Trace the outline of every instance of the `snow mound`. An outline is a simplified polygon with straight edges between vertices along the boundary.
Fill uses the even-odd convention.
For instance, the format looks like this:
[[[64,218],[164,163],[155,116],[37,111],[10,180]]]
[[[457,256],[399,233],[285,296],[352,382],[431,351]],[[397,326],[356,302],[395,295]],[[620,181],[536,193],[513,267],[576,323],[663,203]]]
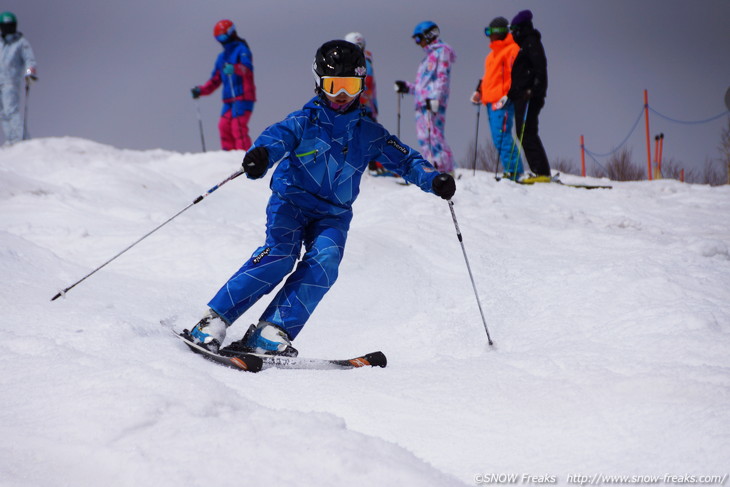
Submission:
[[[217,366],[189,353],[168,331],[193,326],[208,300],[262,241],[269,184],[240,178],[226,184],[54,302],[52,297],[182,210],[241,166],[242,152],[194,154],[123,150],[74,137],[29,140],[0,150],[0,304],[3,314],[0,468],[3,485],[195,486],[200,485],[473,485],[480,474],[554,474],[560,484],[579,471],[634,474],[664,473],[705,475],[726,473],[730,430],[730,230],[722,216],[730,213],[730,188],[687,185],[672,181],[613,183],[614,189],[589,191],[550,184],[526,186],[460,171],[454,208],[495,347],[489,347],[448,207],[443,200],[385,178],[364,178],[339,279],[296,342],[302,356],[343,358],[382,349],[389,358],[388,368],[347,371],[267,371],[251,375]],[[229,340],[237,339],[267,305],[266,297],[229,329]]]

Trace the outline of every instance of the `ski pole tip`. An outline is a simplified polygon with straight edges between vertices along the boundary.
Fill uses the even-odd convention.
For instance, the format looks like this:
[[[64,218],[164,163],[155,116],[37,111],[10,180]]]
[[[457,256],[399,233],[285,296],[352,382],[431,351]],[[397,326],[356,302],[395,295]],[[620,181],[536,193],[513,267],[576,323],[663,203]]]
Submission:
[[[65,297],[65,291],[61,290],[63,291],[59,291],[51,300],[52,301],[54,301],[60,297]]]

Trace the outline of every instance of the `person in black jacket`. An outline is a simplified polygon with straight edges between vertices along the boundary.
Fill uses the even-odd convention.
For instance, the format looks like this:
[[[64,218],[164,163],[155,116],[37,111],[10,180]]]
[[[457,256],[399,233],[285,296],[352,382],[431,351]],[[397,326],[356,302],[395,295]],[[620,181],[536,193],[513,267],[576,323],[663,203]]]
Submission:
[[[517,135],[521,137],[522,146],[528,163],[537,178],[529,178],[524,182],[549,182],[551,175],[549,162],[541,140],[538,133],[538,116],[544,105],[548,85],[547,62],[539,31],[534,28],[532,22],[533,16],[531,10],[523,10],[514,17],[510,26],[513,38],[520,48],[512,68],[512,81],[508,99],[514,104],[515,112],[515,122]]]

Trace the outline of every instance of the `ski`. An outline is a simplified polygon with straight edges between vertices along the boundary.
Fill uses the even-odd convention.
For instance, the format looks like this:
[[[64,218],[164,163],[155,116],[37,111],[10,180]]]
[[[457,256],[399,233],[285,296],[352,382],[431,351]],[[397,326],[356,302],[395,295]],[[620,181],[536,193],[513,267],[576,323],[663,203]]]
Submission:
[[[526,181],[514,180],[510,178],[503,177],[499,177],[495,176],[495,180],[499,182],[503,179],[514,182],[518,184],[525,185],[543,184],[550,183],[557,184],[568,187],[587,189],[612,189],[612,186],[608,185],[600,185],[578,184],[565,183],[560,180],[556,174],[550,181],[532,181],[528,180]]]
[[[351,369],[365,367],[386,367],[388,358],[380,351],[370,353],[353,358],[340,360],[268,355],[222,349],[216,354],[198,345],[193,342],[188,330],[178,333],[173,330],[173,334],[182,341],[194,352],[213,362],[239,370],[254,372],[269,368],[292,369],[325,370]]]
[[[272,368],[289,369],[325,370],[351,369],[365,367],[386,367],[387,363],[387,357],[380,351],[370,353],[354,358],[337,360],[335,359],[325,359],[298,357],[293,357],[278,355],[269,355],[242,353],[237,351],[228,351],[224,348],[220,352],[222,356],[226,357],[235,358],[241,356],[252,355],[262,360],[264,369]]]
[[[569,187],[586,189],[590,190],[591,189],[612,189],[612,186],[608,185],[597,185],[581,184],[577,184],[565,183],[559,179],[560,173],[558,173],[551,177],[551,182],[565,186]]]
[[[397,184],[405,186],[409,186],[411,184],[406,181],[400,176],[390,171],[386,170],[381,173],[374,171],[368,170],[368,174],[372,177],[381,178],[390,178],[394,179]]]
[[[390,171],[384,169],[382,172],[378,172],[373,170],[368,170],[368,174],[372,177],[385,177],[396,178],[400,178],[400,176]]]
[[[575,184],[565,183],[559,180],[554,180],[549,182],[526,182],[514,181],[518,184],[524,185],[547,184],[556,184],[567,187],[587,189],[587,190],[596,189],[612,189],[612,186],[608,185],[595,185],[579,184]]]
[[[187,328],[181,334],[171,330],[173,334],[187,345],[191,351],[202,356],[208,360],[235,369],[250,372],[259,372],[263,367],[263,362],[261,358],[253,354],[239,354],[234,357],[227,357],[212,352],[194,343]]]
[[[612,186],[608,185],[596,185],[578,184],[574,184],[564,183],[561,181],[555,181],[555,183],[568,187],[588,189],[588,190],[593,189],[612,189]]]

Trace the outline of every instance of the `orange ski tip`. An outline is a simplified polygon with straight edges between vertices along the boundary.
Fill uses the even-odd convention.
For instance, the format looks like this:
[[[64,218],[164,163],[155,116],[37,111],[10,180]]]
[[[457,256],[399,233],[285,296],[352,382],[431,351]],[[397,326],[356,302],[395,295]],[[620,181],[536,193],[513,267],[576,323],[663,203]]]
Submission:
[[[371,365],[365,358],[359,357],[361,358],[357,358],[348,360],[354,367],[362,367]]]
[[[244,370],[249,370],[249,368],[247,364],[243,361],[236,357],[232,357],[230,360],[233,364],[240,368]]]

